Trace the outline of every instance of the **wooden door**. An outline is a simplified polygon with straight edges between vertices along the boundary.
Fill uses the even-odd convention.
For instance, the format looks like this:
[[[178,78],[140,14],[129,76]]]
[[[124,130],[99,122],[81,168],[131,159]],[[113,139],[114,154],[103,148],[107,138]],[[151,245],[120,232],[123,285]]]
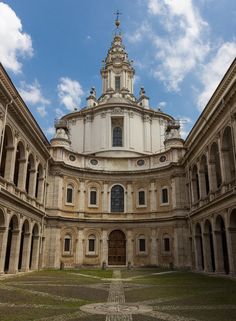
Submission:
[[[109,237],[108,254],[108,265],[125,265],[126,263],[126,239],[125,235],[122,231],[118,230],[114,230],[114,231],[110,233]]]

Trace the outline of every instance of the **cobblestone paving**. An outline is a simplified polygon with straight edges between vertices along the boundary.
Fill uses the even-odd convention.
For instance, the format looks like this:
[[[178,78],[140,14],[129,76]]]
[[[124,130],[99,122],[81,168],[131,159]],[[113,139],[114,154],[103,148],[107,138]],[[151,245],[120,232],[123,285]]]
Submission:
[[[121,272],[118,270],[114,270],[113,275],[113,279],[111,282],[108,299],[109,304],[110,303],[125,303],[125,298],[123,285],[121,281],[120,282],[121,276]],[[106,317],[106,321],[132,321],[132,315],[124,312],[124,314],[120,315],[112,313],[108,313]]]

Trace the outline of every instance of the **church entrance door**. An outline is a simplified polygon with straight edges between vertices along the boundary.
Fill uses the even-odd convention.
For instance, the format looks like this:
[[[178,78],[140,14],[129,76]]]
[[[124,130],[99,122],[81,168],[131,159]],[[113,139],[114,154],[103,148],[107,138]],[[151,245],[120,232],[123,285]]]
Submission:
[[[122,231],[118,230],[115,230],[111,232],[109,236],[108,251],[108,265],[125,265],[126,263],[126,239],[125,235]]]

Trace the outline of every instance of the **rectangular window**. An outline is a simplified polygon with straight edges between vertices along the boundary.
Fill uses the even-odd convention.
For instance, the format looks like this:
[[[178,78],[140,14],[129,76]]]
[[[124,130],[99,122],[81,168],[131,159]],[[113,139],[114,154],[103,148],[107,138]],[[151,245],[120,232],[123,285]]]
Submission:
[[[146,250],[146,242],[145,241],[147,240],[143,239],[139,239],[139,251],[141,252],[145,252]]]
[[[68,189],[67,187],[67,193],[66,202],[68,203],[72,203],[73,199],[73,190],[70,186]]]
[[[120,91],[120,76],[116,76],[115,79],[115,91]]]
[[[169,202],[168,197],[168,189],[167,188],[163,188],[162,191],[162,203],[165,204]]]
[[[97,205],[97,192],[93,190],[91,191],[90,192],[90,205]]]
[[[145,205],[145,192],[143,191],[139,191],[138,195],[139,197],[139,205]]]
[[[65,238],[64,243],[64,252],[70,252],[70,247],[71,245],[70,244],[71,240],[69,238]]]
[[[89,239],[89,244],[88,248],[89,252],[95,252],[95,240],[93,239]]]
[[[164,251],[169,252],[170,250],[170,239],[168,238],[164,238]]]

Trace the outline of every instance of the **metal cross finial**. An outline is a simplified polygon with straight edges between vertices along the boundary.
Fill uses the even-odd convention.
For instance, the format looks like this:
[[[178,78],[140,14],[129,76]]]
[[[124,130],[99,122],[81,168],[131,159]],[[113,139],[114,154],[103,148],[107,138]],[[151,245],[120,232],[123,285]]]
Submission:
[[[123,14],[121,12],[120,13],[118,9],[117,11],[113,14],[117,16],[116,20],[119,20],[119,15]]]
[[[115,22],[116,28],[119,29],[120,23],[119,19],[119,15],[123,14],[121,12],[120,13],[118,9],[116,13],[113,13],[117,16]]]

